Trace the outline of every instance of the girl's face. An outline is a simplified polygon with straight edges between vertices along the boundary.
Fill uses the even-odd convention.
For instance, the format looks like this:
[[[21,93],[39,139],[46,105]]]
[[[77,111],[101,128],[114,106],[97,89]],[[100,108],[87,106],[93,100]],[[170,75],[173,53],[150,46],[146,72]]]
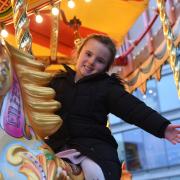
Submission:
[[[76,67],[76,74],[75,79],[76,81],[86,76],[93,75],[91,74],[99,73],[105,71],[108,65],[110,58],[111,55],[109,50],[105,45],[98,41],[94,39],[89,39],[85,44],[82,49],[78,57]]]

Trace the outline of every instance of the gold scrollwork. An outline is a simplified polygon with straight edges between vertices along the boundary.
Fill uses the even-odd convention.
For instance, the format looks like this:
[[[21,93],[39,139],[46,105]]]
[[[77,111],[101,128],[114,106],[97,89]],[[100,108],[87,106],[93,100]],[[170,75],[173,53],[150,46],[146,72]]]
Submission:
[[[46,151],[46,155],[45,153],[38,154],[40,155],[35,156],[25,148],[23,146],[17,145],[13,145],[13,146],[9,148],[6,157],[8,162],[13,165],[16,166],[20,165],[19,170],[19,172],[23,174],[29,179],[37,180],[44,179],[53,180],[58,179],[62,179],[67,180],[69,177],[66,171],[68,166],[63,161],[58,158],[54,156],[53,152],[51,152],[46,149],[44,152]],[[49,156],[53,157],[51,158],[47,157]]]

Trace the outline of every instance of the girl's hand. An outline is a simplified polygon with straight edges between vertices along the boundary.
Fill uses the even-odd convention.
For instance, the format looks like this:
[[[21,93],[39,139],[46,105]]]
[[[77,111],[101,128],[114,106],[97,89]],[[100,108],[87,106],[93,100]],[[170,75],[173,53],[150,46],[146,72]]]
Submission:
[[[180,125],[169,124],[166,129],[165,132],[165,139],[166,139],[172,143],[173,144],[180,143],[180,128],[179,130],[180,126]]]

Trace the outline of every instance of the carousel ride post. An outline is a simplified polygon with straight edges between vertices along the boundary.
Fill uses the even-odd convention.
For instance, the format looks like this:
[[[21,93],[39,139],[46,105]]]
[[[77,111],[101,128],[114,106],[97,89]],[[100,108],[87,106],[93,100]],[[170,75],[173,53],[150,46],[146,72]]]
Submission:
[[[13,10],[13,19],[15,30],[16,37],[17,43],[19,49],[30,54],[32,54],[32,37],[29,30],[29,19],[27,15],[27,4],[26,0],[11,0],[11,2]]]
[[[167,15],[166,10],[166,1],[164,0],[157,0],[157,4],[160,17],[160,19],[162,23],[163,31],[165,39],[166,39],[167,49],[169,56],[168,60],[172,70],[173,71],[174,79],[177,89],[179,98],[180,96],[180,47],[176,47],[174,42],[175,40],[171,26],[171,23]]]

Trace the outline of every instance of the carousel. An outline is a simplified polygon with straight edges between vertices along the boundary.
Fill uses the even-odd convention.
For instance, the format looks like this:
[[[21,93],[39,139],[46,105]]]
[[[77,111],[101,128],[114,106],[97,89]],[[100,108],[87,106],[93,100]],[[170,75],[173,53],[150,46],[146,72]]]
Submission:
[[[47,87],[56,72],[60,70],[65,70],[61,64],[66,64],[75,69],[75,63],[71,59],[74,50],[79,44],[83,38],[90,34],[94,33],[105,34],[109,36],[116,42],[117,50],[116,59],[110,73],[114,72],[121,78],[125,80],[126,89],[131,93],[138,88],[144,93],[146,92],[146,84],[148,79],[155,78],[159,81],[161,77],[161,68],[165,63],[169,63],[173,73],[178,95],[180,96],[180,85],[179,81],[180,75],[180,51],[179,47],[180,37],[180,10],[180,5],[179,0],[156,0],[156,7],[150,7],[152,1],[144,0],[54,0],[0,0],[0,112],[0,180],[16,179],[43,180],[67,179],[82,180],[84,179],[83,173],[80,167],[65,161],[57,157],[51,149],[44,141],[44,139],[56,132],[61,126],[63,122],[60,116],[55,115],[55,111],[62,106],[60,103],[54,100],[55,93],[52,88]],[[140,22],[140,34],[132,39],[129,32],[133,29],[133,25],[138,19]],[[127,171],[123,162],[123,168],[122,180],[127,180],[132,179],[130,172]],[[158,19],[160,23],[154,34],[152,30]]]

